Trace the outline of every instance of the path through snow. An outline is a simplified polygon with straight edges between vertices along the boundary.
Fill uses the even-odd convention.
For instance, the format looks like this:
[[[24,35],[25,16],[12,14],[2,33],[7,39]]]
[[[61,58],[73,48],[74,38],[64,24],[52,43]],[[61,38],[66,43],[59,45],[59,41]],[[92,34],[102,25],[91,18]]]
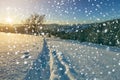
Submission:
[[[33,64],[33,65],[26,75],[25,80],[119,80],[120,78],[119,76],[120,72],[120,52],[109,51],[98,47],[93,47],[83,44],[85,45],[75,42],[73,42],[61,40],[50,40],[52,39],[46,40],[44,38],[43,48],[37,59]]]
[[[36,60],[35,62],[34,60],[34,62],[27,74],[24,80],[76,80],[75,77],[77,74],[74,69],[70,67],[69,63],[64,57],[62,53],[57,53],[55,49],[54,51],[54,48],[50,47],[52,48],[48,47],[46,40],[44,38],[43,48],[41,52]]]

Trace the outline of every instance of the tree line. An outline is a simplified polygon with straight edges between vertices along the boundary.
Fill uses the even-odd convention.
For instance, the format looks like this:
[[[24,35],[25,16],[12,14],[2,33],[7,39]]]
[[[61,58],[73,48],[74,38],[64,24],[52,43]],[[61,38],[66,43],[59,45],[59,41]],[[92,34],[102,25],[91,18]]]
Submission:
[[[29,34],[34,34],[38,35],[42,26],[43,26],[43,23],[45,19],[45,15],[33,14],[30,15],[30,16],[23,21],[22,22],[21,24],[17,24],[11,25],[7,24],[6,26],[6,24],[0,25],[0,32],[7,32],[16,33]]]
[[[116,20],[107,21],[105,22],[97,23],[89,24],[88,27],[81,29],[76,32],[77,31],[69,32],[64,31],[66,30],[62,31],[57,31],[57,29],[53,31],[49,31],[48,29],[48,33],[49,32],[53,35],[57,37],[59,37],[63,39],[68,39],[77,40],[81,42],[88,42],[95,43],[103,45],[116,46],[120,47],[120,19],[116,19]]]

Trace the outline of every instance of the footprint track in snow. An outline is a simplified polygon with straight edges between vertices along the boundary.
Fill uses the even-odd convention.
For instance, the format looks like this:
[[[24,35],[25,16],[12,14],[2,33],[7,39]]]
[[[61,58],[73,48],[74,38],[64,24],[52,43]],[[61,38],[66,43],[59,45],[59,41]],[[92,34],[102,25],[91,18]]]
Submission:
[[[51,72],[50,70],[51,73],[50,80],[65,80],[63,79],[68,80],[76,80],[75,75],[77,75],[77,74],[73,68],[69,67],[69,61],[68,63],[66,59],[65,59],[63,54],[59,52],[58,52],[55,50],[49,49],[51,50],[50,53],[50,68]],[[61,73],[62,71],[62,75]]]

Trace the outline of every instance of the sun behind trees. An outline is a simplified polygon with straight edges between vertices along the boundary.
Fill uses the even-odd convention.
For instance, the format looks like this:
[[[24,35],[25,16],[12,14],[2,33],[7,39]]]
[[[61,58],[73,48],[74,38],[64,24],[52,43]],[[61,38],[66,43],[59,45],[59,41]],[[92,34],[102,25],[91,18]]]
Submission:
[[[11,24],[13,25],[7,24],[0,24],[0,32],[13,33],[30,34],[35,35],[39,35],[40,33],[41,31],[42,33],[43,23],[45,19],[45,15],[35,14],[31,14],[28,18],[24,19],[21,24]],[[7,18],[6,20],[8,23],[12,23],[12,19],[11,18]]]

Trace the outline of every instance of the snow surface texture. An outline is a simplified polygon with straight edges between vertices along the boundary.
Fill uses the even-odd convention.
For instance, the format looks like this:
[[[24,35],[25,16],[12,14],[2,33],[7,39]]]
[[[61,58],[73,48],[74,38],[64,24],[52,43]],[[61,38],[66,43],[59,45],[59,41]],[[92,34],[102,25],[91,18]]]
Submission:
[[[50,48],[50,49],[54,54],[55,57],[52,59],[54,59],[53,64],[54,62],[59,60],[60,62],[64,67],[60,67],[59,65],[59,69],[54,68],[55,67],[57,66],[53,65],[53,68],[52,70],[53,74],[59,76],[58,78],[57,76],[57,80],[119,80],[120,78],[120,49],[116,48],[109,47],[105,46],[95,45],[96,44],[82,43],[82,44],[78,42],[74,41],[60,40],[54,39],[50,39],[48,40],[48,44]],[[58,75],[59,70],[63,70],[65,72],[61,75]],[[54,76],[53,76],[51,80],[56,80]],[[67,78],[63,76],[63,75],[67,75]],[[58,70],[56,73],[55,70]],[[65,79],[62,78],[64,77]]]
[[[120,78],[119,76],[120,72],[120,51],[119,53],[120,49],[119,48],[115,48],[106,46],[102,46],[94,44],[84,43],[80,43],[76,41],[71,41],[56,39],[48,39],[46,40],[44,39],[43,49],[37,60],[33,63],[36,65],[33,65],[32,69],[29,71],[25,79],[26,80],[119,80]]]
[[[0,80],[119,80],[120,78],[120,49],[118,48],[105,46],[88,43],[80,43],[76,41],[64,40],[58,39],[52,38],[54,39],[44,39],[40,37],[34,36],[26,35],[10,34],[0,33],[0,37],[3,37],[0,42],[1,46],[0,53]],[[18,42],[14,45],[16,45],[15,50],[13,46],[14,42]],[[29,49],[29,53],[25,51]],[[15,39],[15,41],[11,40]],[[25,45],[26,43],[27,45],[26,47]],[[23,37],[24,35],[24,38],[20,38]],[[24,45],[23,47],[20,46]],[[27,56],[27,57],[24,56],[28,55]],[[9,34],[9,39],[8,37]],[[10,45],[9,47],[7,46]]]
[[[31,65],[32,65],[34,60],[35,60],[42,49],[43,40],[42,37],[40,37],[29,35],[18,34],[4,33],[0,33],[0,80],[22,80],[25,76],[28,71],[27,71]]]

